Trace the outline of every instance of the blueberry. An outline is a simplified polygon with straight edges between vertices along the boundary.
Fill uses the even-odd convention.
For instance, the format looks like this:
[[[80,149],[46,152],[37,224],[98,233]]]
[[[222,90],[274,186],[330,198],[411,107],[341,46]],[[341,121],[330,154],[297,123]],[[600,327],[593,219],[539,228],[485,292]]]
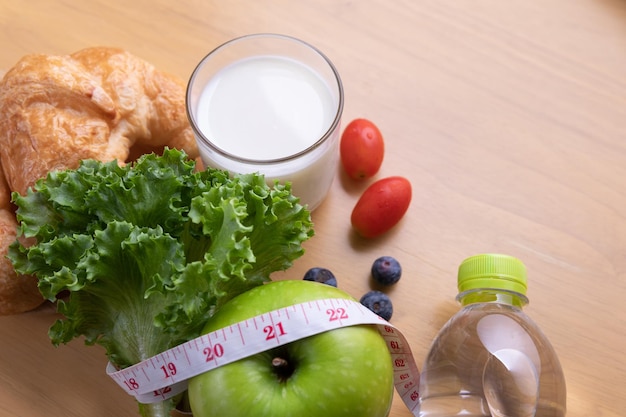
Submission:
[[[375,260],[371,268],[371,275],[376,282],[383,285],[392,285],[398,282],[402,273],[402,269],[399,262],[394,258],[390,256],[382,256]]]
[[[390,320],[392,316],[393,312],[393,308],[391,300],[387,295],[379,291],[371,291],[362,296],[360,300],[363,305],[381,317],[386,320]]]
[[[306,272],[303,278],[304,280],[317,282],[325,284],[332,286],[337,287],[337,282],[336,278],[333,273],[329,270],[325,268],[313,267]]]

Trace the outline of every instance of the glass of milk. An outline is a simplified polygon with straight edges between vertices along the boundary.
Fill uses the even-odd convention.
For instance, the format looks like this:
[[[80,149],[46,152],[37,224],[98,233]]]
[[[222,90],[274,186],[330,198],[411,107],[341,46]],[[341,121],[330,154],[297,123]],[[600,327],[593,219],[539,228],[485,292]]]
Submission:
[[[300,40],[288,36],[273,34],[254,34],[234,39],[213,50],[201,61],[192,74],[187,89],[187,111],[191,125],[195,133],[204,165],[237,173],[260,172],[271,185],[275,180],[292,183],[292,192],[311,210],[316,209],[326,196],[337,171],[340,124],[344,100],[341,79],[335,67],[324,54],[314,47]]]

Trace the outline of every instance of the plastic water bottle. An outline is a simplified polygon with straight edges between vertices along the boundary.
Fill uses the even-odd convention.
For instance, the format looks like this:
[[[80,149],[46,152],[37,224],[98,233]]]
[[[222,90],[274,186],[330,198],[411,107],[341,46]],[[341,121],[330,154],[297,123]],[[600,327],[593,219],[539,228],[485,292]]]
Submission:
[[[460,265],[458,273],[458,300],[463,308],[452,317],[440,331],[433,343],[423,366],[420,382],[420,417],[473,416],[518,417],[563,417],[566,411],[566,390],[564,376],[557,356],[552,346],[539,328],[521,309],[529,302],[526,296],[526,269],[523,263],[517,259],[506,255],[486,254],[468,258]]]

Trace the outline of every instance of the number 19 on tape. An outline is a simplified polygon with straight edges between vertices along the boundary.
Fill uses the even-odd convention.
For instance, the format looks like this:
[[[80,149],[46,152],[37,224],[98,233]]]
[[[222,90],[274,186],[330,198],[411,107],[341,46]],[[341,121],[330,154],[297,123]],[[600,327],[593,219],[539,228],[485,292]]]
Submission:
[[[391,355],[394,374],[394,383],[396,390],[406,405],[415,415],[419,399],[419,372],[406,339],[398,329],[356,301],[330,298],[298,304],[269,312],[198,337],[125,369],[117,370],[109,363],[106,373],[117,382],[119,386],[142,403],[160,402],[187,390],[188,379],[221,366],[306,337],[347,326],[362,325],[375,325],[386,343]]]

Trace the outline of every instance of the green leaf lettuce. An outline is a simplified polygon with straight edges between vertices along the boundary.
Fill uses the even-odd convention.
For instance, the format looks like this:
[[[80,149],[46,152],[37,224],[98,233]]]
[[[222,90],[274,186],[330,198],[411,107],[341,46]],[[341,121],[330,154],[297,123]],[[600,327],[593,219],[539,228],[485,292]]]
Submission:
[[[199,335],[207,319],[224,303],[240,293],[269,280],[271,272],[287,269],[303,252],[302,243],[313,235],[310,213],[291,192],[290,185],[267,186],[263,175],[251,174],[229,176],[227,172],[210,169],[196,172],[194,163],[182,151],[166,149],[162,156],[145,155],[131,165],[119,166],[116,161],[106,163],[85,159],[77,169],[51,172],[24,195],[13,194],[22,236],[37,242],[29,246],[21,243],[24,239],[16,240],[9,250],[9,257],[18,273],[36,275],[40,290],[47,299],[57,302],[58,311],[64,316],[51,327],[49,334],[54,344],[66,343],[76,337],[84,336],[86,343],[103,345],[111,362],[119,368],[130,366]]]

